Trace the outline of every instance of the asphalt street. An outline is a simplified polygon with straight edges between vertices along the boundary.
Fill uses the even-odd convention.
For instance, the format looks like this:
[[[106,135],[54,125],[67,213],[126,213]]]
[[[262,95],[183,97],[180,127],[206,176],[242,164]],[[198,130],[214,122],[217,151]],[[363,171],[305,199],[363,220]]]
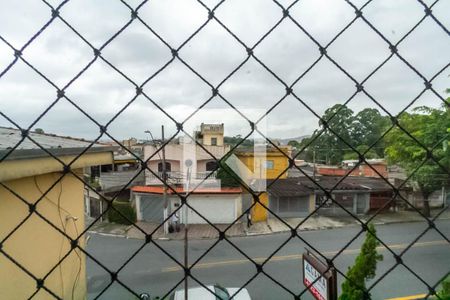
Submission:
[[[210,247],[214,247],[197,262],[191,273],[195,279],[207,285],[218,283],[226,287],[240,287],[245,285],[253,299],[294,299],[291,293],[300,294],[305,288],[302,283],[301,255],[307,248],[319,251],[329,258],[334,258],[335,266],[344,273],[354,261],[364,237],[364,232],[354,241],[348,244],[351,239],[360,232],[361,228],[355,226],[335,229],[299,232],[300,238],[291,239],[289,234],[285,234],[232,238],[231,242],[214,240],[197,240],[189,242],[189,263],[195,263]],[[183,272],[177,262],[183,263],[183,241],[157,241],[144,246],[144,241],[92,234],[86,250],[111,271],[120,270],[118,278],[122,283],[138,293],[146,292],[154,296],[163,296],[173,289],[182,289]],[[418,279],[412,272],[417,273],[427,284],[434,285],[446,274],[450,271],[450,245],[443,236],[432,229],[428,231],[411,247],[402,255],[404,265],[393,268],[396,262],[392,253],[384,247],[380,247],[379,251],[385,258],[378,264],[377,275],[367,286],[375,285],[371,288],[372,299],[384,299],[428,292],[425,284]],[[377,226],[378,236],[395,254],[400,254],[427,228],[427,224],[415,222]],[[89,299],[95,299],[102,290],[110,284],[112,278],[103,268],[88,258],[87,266]],[[135,299],[132,295],[116,281],[98,299]],[[256,268],[237,248],[259,263],[263,263],[267,257],[274,255],[263,267],[265,274],[260,274],[253,280],[249,281],[256,272]],[[450,237],[450,219],[436,222],[437,226],[448,240]],[[313,299],[307,290],[300,299]],[[189,279],[189,287],[200,285],[195,280]],[[342,283],[343,277],[338,274],[338,286]],[[129,260],[125,267],[120,267]],[[139,252],[130,260],[137,251]]]

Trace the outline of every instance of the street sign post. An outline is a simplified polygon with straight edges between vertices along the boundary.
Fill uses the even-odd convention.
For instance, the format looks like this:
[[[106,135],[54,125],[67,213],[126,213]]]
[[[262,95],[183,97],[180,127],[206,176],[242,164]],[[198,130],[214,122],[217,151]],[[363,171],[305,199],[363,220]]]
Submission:
[[[320,300],[337,300],[337,289],[336,270],[333,268],[329,268],[325,263],[321,262],[318,258],[308,251],[302,255],[303,269],[303,283],[314,297],[315,299]]]

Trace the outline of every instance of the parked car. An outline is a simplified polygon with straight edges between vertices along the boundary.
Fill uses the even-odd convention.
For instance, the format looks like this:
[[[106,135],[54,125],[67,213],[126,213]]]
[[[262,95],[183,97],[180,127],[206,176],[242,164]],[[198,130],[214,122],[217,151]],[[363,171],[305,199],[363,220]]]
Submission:
[[[188,299],[193,300],[227,300],[231,298],[240,288],[225,288],[217,284],[216,285],[204,287],[202,286],[188,289]],[[238,300],[251,300],[250,294],[248,293],[247,289],[243,288],[232,298]],[[171,300],[185,300],[185,293],[184,289],[174,292],[169,298]]]

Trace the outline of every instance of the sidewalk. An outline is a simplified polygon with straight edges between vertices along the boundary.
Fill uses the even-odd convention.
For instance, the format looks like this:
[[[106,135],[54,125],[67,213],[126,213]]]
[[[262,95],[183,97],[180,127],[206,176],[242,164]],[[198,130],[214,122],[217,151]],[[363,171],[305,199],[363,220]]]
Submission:
[[[145,232],[140,231],[137,227],[133,226],[127,231],[127,238],[133,238],[142,239],[146,236],[144,235],[153,233],[153,239],[163,239],[180,240],[184,239],[184,228],[182,225],[179,232],[170,233],[165,236],[161,225],[158,229],[159,224],[156,224],[144,222],[137,222],[136,225]],[[218,231],[212,226],[208,224],[191,224],[188,228],[188,239],[214,239],[219,237]],[[230,228],[225,232],[227,237],[241,236],[245,235],[244,232],[242,223],[237,223]],[[219,224],[214,225],[222,231],[226,229],[230,225]]]
[[[292,228],[303,222],[298,229],[300,231],[319,230],[337,228],[348,226],[355,226],[359,224],[357,220],[350,216],[346,217],[335,217],[313,216],[309,218],[289,218],[281,220],[275,218],[271,218],[264,222],[259,222],[254,224],[248,229],[244,223],[236,223],[225,232],[227,237],[263,235],[290,231],[290,229],[285,223],[289,224]],[[162,226],[158,224],[143,222],[136,222],[137,227],[132,225],[125,225],[103,222],[98,222],[88,232],[137,239],[144,239],[146,234],[153,234],[153,239],[181,240],[184,239],[184,230],[182,225],[180,232],[177,232],[164,235]],[[379,225],[395,223],[416,222],[425,221],[416,211],[402,211],[400,212],[388,212],[377,215],[372,221],[374,224]],[[188,239],[215,239],[219,237],[218,231],[209,224],[190,224],[188,230]],[[438,220],[450,219],[450,209],[448,209],[439,216]],[[371,218],[371,215],[360,215],[360,220],[366,222]],[[222,231],[226,229],[229,225],[214,225]],[[432,216],[435,216],[438,210],[432,210]]]

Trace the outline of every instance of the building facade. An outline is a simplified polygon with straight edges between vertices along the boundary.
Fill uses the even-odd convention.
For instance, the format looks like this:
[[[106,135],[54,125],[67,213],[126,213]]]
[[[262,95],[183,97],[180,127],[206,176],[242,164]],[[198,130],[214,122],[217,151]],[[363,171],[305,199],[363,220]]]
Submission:
[[[112,163],[112,149],[95,145],[77,159],[71,165],[72,173],[64,173],[62,164],[26,139],[11,154],[8,149],[20,141],[22,135],[19,130],[0,128],[0,155],[3,159],[0,163],[0,241],[2,241],[2,251],[12,257],[16,263],[0,252],[0,265],[1,299],[28,299],[36,290],[36,280],[16,265],[19,264],[36,278],[43,279],[43,286],[62,299],[68,299],[73,295],[74,299],[85,299],[87,291],[86,278],[86,261],[84,253],[76,247],[72,252],[71,239],[76,240],[80,247],[85,248],[85,236],[79,236],[85,228],[84,207],[84,186],[83,177],[85,169],[95,165]],[[29,132],[33,139],[66,164],[72,162],[90,143],[75,139]],[[48,299],[50,294],[41,287],[32,299]]]
[[[165,171],[169,184],[185,184],[187,173],[189,167],[190,179],[192,183],[201,182],[207,177],[205,184],[213,184],[216,175],[214,171],[217,165],[216,160],[221,159],[230,150],[230,146],[224,144],[224,124],[208,124],[202,123],[199,130],[194,133],[197,143],[186,138],[180,139],[167,144],[162,148],[162,143],[153,143],[144,147],[144,160],[148,161],[148,167],[151,171],[145,170],[145,185],[162,185],[163,173],[163,159],[165,162]],[[192,161],[188,168],[186,164],[187,159]]]
[[[290,148],[286,147],[281,147],[280,150],[271,147],[267,147],[263,149],[254,148],[250,149],[237,150],[235,154],[253,174],[254,178],[258,180],[284,179],[287,178],[288,173],[287,172],[289,165]],[[269,200],[267,192],[262,192],[258,194],[258,201],[253,200],[254,205],[251,209],[252,221],[257,222],[268,220],[268,211],[266,207],[269,207]]]

